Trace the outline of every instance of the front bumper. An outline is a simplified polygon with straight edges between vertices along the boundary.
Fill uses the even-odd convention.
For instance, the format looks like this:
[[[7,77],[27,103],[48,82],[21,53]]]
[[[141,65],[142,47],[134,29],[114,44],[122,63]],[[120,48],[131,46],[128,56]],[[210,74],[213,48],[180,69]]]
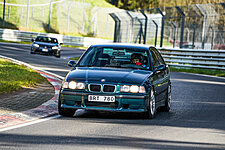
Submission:
[[[105,111],[124,112],[146,112],[147,110],[147,105],[148,95],[144,94],[138,94],[140,93],[135,94],[131,94],[111,93],[96,93],[82,92],[78,92],[63,90],[61,90],[59,98],[60,98],[61,103],[60,107],[62,108],[71,109],[79,109],[92,110]],[[111,96],[115,96],[115,102],[111,103],[107,102],[92,102],[88,101],[88,95],[94,95]]]
[[[43,48],[41,48],[31,47],[31,52],[39,54],[50,55],[54,55],[56,54],[61,50],[59,49],[45,48],[43,51]]]

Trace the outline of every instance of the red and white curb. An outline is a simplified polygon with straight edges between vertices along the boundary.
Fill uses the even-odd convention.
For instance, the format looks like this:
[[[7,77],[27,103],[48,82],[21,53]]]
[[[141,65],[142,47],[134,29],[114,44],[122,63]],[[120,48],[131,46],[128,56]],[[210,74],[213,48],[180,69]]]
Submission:
[[[57,75],[50,73],[46,71],[37,69],[33,67],[28,64],[6,57],[0,55],[0,57],[8,59],[19,64],[21,64],[25,65],[30,68],[34,69],[35,71],[39,73],[43,76],[54,86],[55,94],[53,98],[48,101],[37,107],[26,111],[10,114],[6,114],[0,115],[0,129],[12,126],[26,123],[32,121],[50,116],[55,115],[58,113],[58,101],[59,91],[61,86],[61,82],[62,82],[58,77]],[[61,79],[64,77],[60,77]]]

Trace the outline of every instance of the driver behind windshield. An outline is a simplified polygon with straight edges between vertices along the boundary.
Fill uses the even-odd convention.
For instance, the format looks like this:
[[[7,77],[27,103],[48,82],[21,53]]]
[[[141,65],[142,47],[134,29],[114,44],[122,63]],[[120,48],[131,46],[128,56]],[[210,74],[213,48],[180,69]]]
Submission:
[[[131,64],[135,64],[139,66],[140,66],[144,65],[140,62],[144,59],[143,56],[144,55],[137,53],[133,53],[131,56]]]

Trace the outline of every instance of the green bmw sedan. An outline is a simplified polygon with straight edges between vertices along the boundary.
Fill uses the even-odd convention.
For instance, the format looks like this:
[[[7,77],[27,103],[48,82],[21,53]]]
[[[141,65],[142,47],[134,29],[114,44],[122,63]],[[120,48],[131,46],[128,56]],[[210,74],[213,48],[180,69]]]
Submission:
[[[128,113],[142,113],[144,118],[153,118],[159,108],[164,111],[169,111],[171,104],[171,86],[169,69],[158,50],[154,47],[148,46],[147,45],[123,44],[113,43],[115,44],[103,44],[93,45],[89,47],[77,62],[73,60],[67,62],[69,66],[73,67],[63,81],[59,96],[58,107],[59,114],[63,116],[73,116],[76,110],[80,109],[100,111],[123,112]]]

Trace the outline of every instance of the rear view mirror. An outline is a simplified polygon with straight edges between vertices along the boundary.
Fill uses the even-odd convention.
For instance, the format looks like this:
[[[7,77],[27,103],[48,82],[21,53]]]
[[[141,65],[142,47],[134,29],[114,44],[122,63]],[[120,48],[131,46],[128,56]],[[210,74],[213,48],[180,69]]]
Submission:
[[[63,43],[60,43],[60,45],[63,45]]]
[[[30,40],[33,42],[34,42],[34,39]]]
[[[166,70],[166,65],[164,64],[159,65],[156,69],[156,71],[161,71]]]
[[[70,67],[74,67],[76,65],[76,61],[74,60],[70,60],[68,63],[69,68]]]

